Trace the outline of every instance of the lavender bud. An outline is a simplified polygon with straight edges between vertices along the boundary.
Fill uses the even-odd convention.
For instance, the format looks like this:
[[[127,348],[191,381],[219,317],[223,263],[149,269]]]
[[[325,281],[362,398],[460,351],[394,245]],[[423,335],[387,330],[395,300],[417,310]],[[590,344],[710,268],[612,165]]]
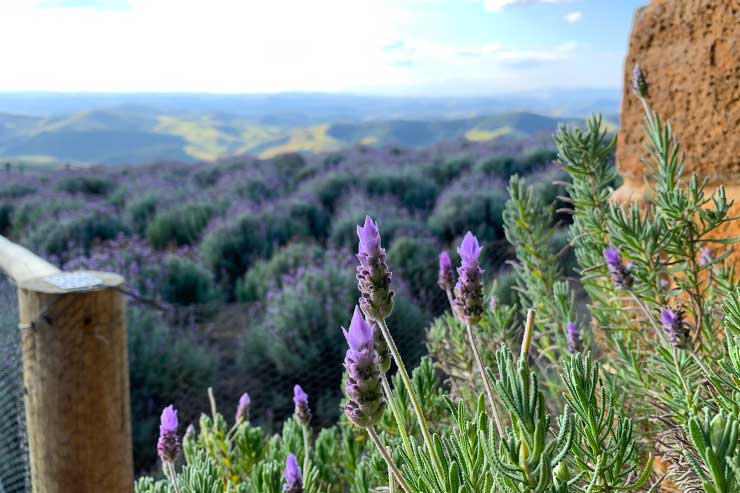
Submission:
[[[451,260],[448,253],[444,251],[439,254],[439,263],[438,286],[445,291],[453,289],[454,283],[454,274]]]
[[[239,423],[242,421],[249,421],[249,416],[251,404],[251,398],[246,392],[240,397],[235,417],[235,422]]]
[[[469,230],[457,251],[462,259],[461,265],[458,269],[459,278],[455,287],[455,296],[454,305],[459,317],[466,323],[475,324],[479,321],[484,311],[484,300],[482,280],[483,271],[479,266],[479,257],[482,250],[476,237]]]
[[[644,98],[648,96],[648,91],[649,87],[644,72],[639,65],[640,64],[635,64],[633,69],[632,78],[632,86],[633,90],[638,97]]]
[[[670,343],[676,348],[680,348],[685,347],[689,339],[689,332],[688,325],[684,322],[685,313],[684,309],[679,306],[672,308],[661,308],[660,314],[664,332],[667,336]]]
[[[581,342],[579,330],[574,322],[568,322],[566,327],[567,331],[567,339],[568,353],[574,354],[580,352],[581,348]]]
[[[701,252],[699,262],[702,266],[709,264],[713,261],[712,253],[710,248],[706,246]]]
[[[158,454],[163,462],[174,463],[179,455],[180,449],[180,443],[177,434],[178,423],[177,412],[171,404],[162,411],[160,422],[160,436],[157,445]]]
[[[343,329],[349,348],[346,354],[344,365],[348,374],[344,389],[349,400],[345,406],[345,415],[357,426],[363,428],[375,425],[383,415],[385,404],[381,388],[381,380],[379,358],[374,346],[374,327],[364,320],[358,307],[355,308],[349,331]]]
[[[283,489],[285,493],[303,493],[304,490],[303,485],[302,474],[295,455],[291,453],[288,455],[284,472],[285,483]]]
[[[308,425],[312,416],[308,401],[308,395],[303,390],[300,385],[294,385],[294,394],[293,399],[295,407],[294,415],[296,420],[303,425]]]
[[[385,250],[381,247],[381,240],[377,224],[370,217],[366,216],[364,226],[357,226],[357,232],[359,243],[357,257],[361,264],[357,268],[356,276],[360,293],[359,303],[362,310],[368,318],[376,320],[383,320],[392,312],[394,292],[391,288],[392,275],[388,270],[386,262]]]
[[[632,285],[632,277],[630,271],[623,263],[619,252],[614,246],[608,246],[603,252],[610,275],[615,285],[621,289],[626,290],[630,289]]]

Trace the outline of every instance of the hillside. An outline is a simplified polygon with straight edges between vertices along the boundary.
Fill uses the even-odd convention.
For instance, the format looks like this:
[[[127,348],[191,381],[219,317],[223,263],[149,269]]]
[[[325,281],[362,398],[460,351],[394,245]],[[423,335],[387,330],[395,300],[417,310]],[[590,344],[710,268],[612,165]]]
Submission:
[[[471,141],[487,141],[506,137],[535,138],[550,135],[560,123],[578,123],[580,119],[554,117],[518,112],[450,119],[397,119],[381,121],[354,120],[349,122],[323,123],[295,126],[278,117],[256,119],[229,113],[161,113],[143,108],[127,108],[92,110],[52,117],[0,114],[0,159],[33,164],[88,163],[108,164],[162,161],[198,161],[248,153],[262,157],[271,157],[284,152],[327,152],[359,144],[386,146],[395,145],[410,148],[429,146],[441,141],[466,138]]]

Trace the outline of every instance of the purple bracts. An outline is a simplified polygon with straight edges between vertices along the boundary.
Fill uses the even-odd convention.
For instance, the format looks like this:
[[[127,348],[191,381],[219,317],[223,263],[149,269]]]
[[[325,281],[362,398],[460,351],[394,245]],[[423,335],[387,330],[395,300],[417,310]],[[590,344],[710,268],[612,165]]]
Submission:
[[[345,383],[345,390],[348,400],[345,406],[345,415],[357,426],[363,428],[375,425],[381,418],[385,409],[385,402],[381,389],[381,382],[379,358],[374,346],[374,331],[373,326],[364,320],[359,310],[356,306],[348,332],[343,329],[349,346],[344,363],[347,373],[347,379]]]
[[[603,255],[605,259],[611,278],[617,287],[624,290],[630,289],[632,285],[632,277],[630,271],[623,263],[619,252],[614,246],[610,246],[603,250]]]
[[[240,398],[237,409],[235,417],[235,422],[238,423],[242,421],[249,421],[249,415],[251,404],[251,400],[249,395],[245,392]]]
[[[458,250],[459,254],[462,260],[461,266],[457,269],[459,277],[455,287],[455,298],[454,302],[455,310],[462,321],[469,324],[476,324],[480,319],[484,311],[484,300],[482,278],[483,271],[479,266],[479,258],[482,248],[479,244],[477,238],[468,230]]]
[[[567,334],[567,344],[569,353],[574,354],[580,352],[581,348],[581,340],[579,330],[574,322],[568,322],[566,326]]]
[[[359,240],[357,257],[360,263],[357,268],[356,276],[360,293],[359,304],[362,310],[368,318],[375,320],[383,320],[392,312],[394,292],[391,288],[392,275],[388,270],[385,255],[385,251],[381,246],[381,241],[377,224],[370,217],[366,216],[364,226],[357,226],[357,233]]]
[[[633,69],[632,78],[632,88],[636,95],[643,98],[647,97],[649,88],[644,72],[639,65],[640,64],[635,64]]]
[[[308,401],[308,396],[303,390],[300,385],[294,385],[294,394],[293,399],[295,408],[294,413],[295,419],[300,423],[304,425],[308,425],[312,416]]]
[[[445,291],[453,289],[454,285],[454,274],[451,260],[449,255],[445,250],[439,254],[439,263],[438,286]]]
[[[377,353],[379,360],[379,366],[382,373],[387,373],[391,366],[392,358],[389,346],[376,321],[370,319],[369,323],[372,325],[374,333],[374,348]]]
[[[667,308],[661,308],[660,313],[661,322],[663,326],[663,330],[667,337],[669,342],[676,348],[681,348],[685,346],[689,338],[689,332],[688,327],[684,320],[685,312],[680,306],[673,309]]]
[[[160,428],[160,436],[157,445],[158,454],[163,462],[174,463],[179,455],[180,449],[180,443],[177,434],[178,423],[177,412],[171,404],[164,409],[161,415]]]
[[[285,483],[283,489],[287,493],[303,493],[304,489],[303,488],[302,474],[295,455],[291,453],[288,455],[284,472]]]

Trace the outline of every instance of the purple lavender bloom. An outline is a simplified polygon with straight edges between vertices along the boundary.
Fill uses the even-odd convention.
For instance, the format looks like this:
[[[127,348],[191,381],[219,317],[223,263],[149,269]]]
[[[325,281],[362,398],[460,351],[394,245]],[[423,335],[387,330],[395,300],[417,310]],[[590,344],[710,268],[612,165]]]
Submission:
[[[161,415],[160,430],[160,436],[157,445],[158,454],[163,462],[174,463],[179,455],[180,449],[180,443],[177,434],[178,423],[177,412],[171,404],[164,409]]]
[[[701,251],[699,262],[702,266],[710,264],[713,260],[711,249],[708,246]]]
[[[357,231],[359,242],[357,257],[360,263],[357,268],[356,276],[360,293],[359,304],[366,316],[371,319],[378,320],[383,320],[392,312],[394,292],[391,288],[392,275],[388,270],[385,257],[385,251],[381,246],[381,241],[378,226],[370,217],[366,216],[364,226],[358,226]]]
[[[483,271],[479,266],[479,258],[482,248],[479,244],[477,238],[468,230],[460,246],[457,250],[462,260],[461,266],[457,269],[459,277],[455,287],[455,298],[454,303],[456,311],[461,320],[470,324],[475,324],[479,321],[484,310],[484,300],[482,278]]]
[[[251,399],[249,395],[245,391],[240,398],[239,401],[235,417],[235,422],[238,423],[242,421],[249,421],[249,415],[251,404]]]
[[[667,336],[670,343],[676,348],[680,348],[685,346],[689,337],[688,327],[684,320],[685,313],[682,307],[677,307],[673,309],[669,308],[661,308],[660,314],[664,332]]]
[[[647,97],[649,88],[644,72],[639,64],[635,64],[633,69],[632,78],[632,87],[635,94],[642,98]]]
[[[382,333],[376,321],[370,319],[369,323],[373,326],[374,336],[374,348],[378,355],[380,369],[382,373],[387,373],[391,366],[392,359],[390,349],[385,338]]]
[[[445,251],[442,251],[439,256],[439,264],[438,285],[441,289],[446,291],[452,289],[454,285],[454,276],[452,264],[449,254]]]
[[[621,289],[627,290],[631,288],[632,284],[632,277],[630,271],[623,263],[619,251],[614,247],[610,245],[603,252],[610,275],[615,285]]]
[[[567,332],[567,338],[568,352],[572,354],[578,353],[581,349],[581,341],[580,334],[578,328],[574,322],[568,322],[566,326]]]
[[[372,325],[364,320],[358,307],[355,308],[349,330],[343,329],[349,348],[346,354],[344,364],[348,374],[344,389],[349,400],[345,406],[345,415],[357,426],[363,428],[375,425],[382,417],[385,407],[385,403],[381,389],[381,382],[379,358],[374,346],[374,330]]]
[[[294,395],[293,399],[295,408],[294,415],[296,420],[303,425],[308,425],[312,416],[308,401],[308,396],[300,385],[294,385]]]
[[[288,455],[284,472],[285,483],[283,489],[287,493],[304,493],[303,485],[302,474],[295,455],[291,453]]]

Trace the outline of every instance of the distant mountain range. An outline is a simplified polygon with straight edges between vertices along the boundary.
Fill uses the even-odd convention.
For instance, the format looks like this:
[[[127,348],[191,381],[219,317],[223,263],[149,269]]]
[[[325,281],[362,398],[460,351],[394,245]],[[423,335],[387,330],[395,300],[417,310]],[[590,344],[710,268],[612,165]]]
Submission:
[[[283,152],[304,151],[322,152],[357,144],[421,147],[452,139],[486,140],[515,137],[532,137],[552,133],[560,122],[579,123],[587,113],[602,112],[612,124],[616,123],[619,99],[609,91],[587,90],[579,93],[566,91],[559,94],[512,95],[508,98],[400,98],[373,96],[306,94],[248,95],[108,95],[32,93],[0,94],[0,160],[40,164],[81,163],[141,163],[162,160],[193,161],[214,159],[230,155],[249,153],[267,157]]]

